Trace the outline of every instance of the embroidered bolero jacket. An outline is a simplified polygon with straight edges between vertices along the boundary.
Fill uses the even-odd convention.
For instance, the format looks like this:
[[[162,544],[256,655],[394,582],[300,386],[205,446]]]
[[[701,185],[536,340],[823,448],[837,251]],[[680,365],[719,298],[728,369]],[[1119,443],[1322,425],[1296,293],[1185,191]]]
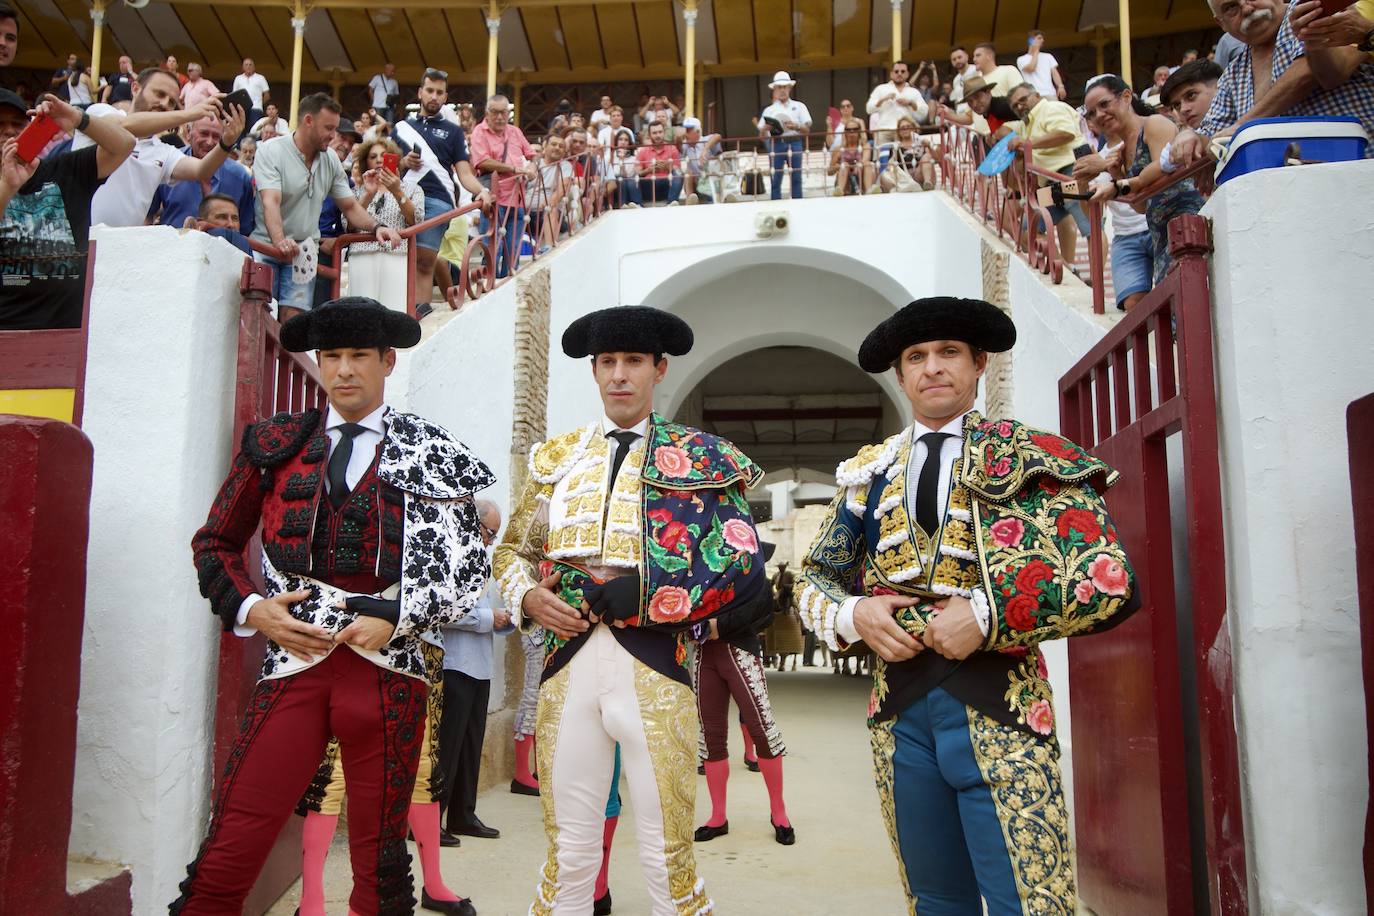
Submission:
[[[492,563],[506,606],[519,621],[524,597],[551,568],[563,571],[559,596],[576,608],[582,600],[581,589],[615,570],[637,570],[641,578],[640,612],[630,627],[675,633],[738,602],[751,601],[766,585],[765,568],[744,491],[762,479],[763,471],[727,440],[666,420],[654,414],[644,436],[629,451],[612,488],[608,483],[610,445],[599,421],[536,445],[531,451],[528,478]],[[546,649],[551,656],[563,644],[548,632]]]
[[[945,684],[956,696],[960,681],[967,681],[962,699],[1001,720],[1044,735],[1052,732],[1051,694],[1037,646],[1045,640],[1097,632],[1120,623],[1135,609],[1133,572],[1100,494],[1116,480],[1118,473],[1065,438],[1009,420],[985,421],[974,411],[965,420],[963,450],[955,464],[940,530],[931,538],[907,516],[907,486],[915,487],[910,428],[840,464],[836,476],[840,489],[803,564],[797,604],[804,621],[834,649],[845,647],[834,626],[841,604],[855,594],[908,594],[928,600],[897,614],[900,624],[919,639],[935,602],[950,596],[964,596],[987,614],[987,638],[982,650],[959,664],[925,651],[909,662],[877,666],[870,716],[887,719],[934,684]]]
[[[422,679],[426,674],[419,641],[438,627],[462,617],[478,601],[490,572],[472,494],[494,483],[492,471],[443,428],[413,414],[389,411],[376,465],[377,498],[357,493],[343,510],[343,525],[364,553],[376,552],[374,572],[380,581],[399,582],[399,617],[393,639],[377,653],[362,653],[378,664]],[[328,445],[321,412],[310,410],[295,414],[280,414],[246,429],[240,452],[192,546],[201,590],[228,630],[233,627],[240,603],[258,590],[248,571],[243,554],[257,527],[262,524],[262,571],[268,595],[305,588],[313,595],[292,607],[291,615],[337,633],[356,617],[352,612],[334,607],[342,592],[318,577],[311,545],[324,491],[324,462]],[[270,640],[261,676],[276,677],[304,666]]]

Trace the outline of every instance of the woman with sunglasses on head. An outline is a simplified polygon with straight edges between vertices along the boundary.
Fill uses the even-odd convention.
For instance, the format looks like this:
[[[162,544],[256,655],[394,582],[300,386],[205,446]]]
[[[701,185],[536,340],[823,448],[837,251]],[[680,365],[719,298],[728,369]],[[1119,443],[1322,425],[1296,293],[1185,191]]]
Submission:
[[[401,152],[399,146],[390,139],[384,137],[362,142],[355,153],[354,170],[354,195],[362,206],[376,218],[379,224],[399,231],[415,224],[424,212],[426,192],[418,183],[403,183],[398,173],[387,167],[387,154],[393,155],[392,164],[399,163]],[[404,308],[406,304],[404,292],[407,273],[406,253],[408,242],[404,241],[389,250],[374,242],[358,242],[348,247],[349,277],[349,293],[374,298],[393,308]],[[399,291],[389,296],[388,289],[395,289],[399,278]]]
[[[1103,202],[1131,194],[1144,185],[1139,176],[1153,163],[1158,162],[1164,150],[1178,133],[1178,125],[1139,100],[1121,78],[1111,73],[1090,81],[1085,92],[1084,107],[1095,129],[1122,146],[1115,164],[1099,156],[1089,156],[1076,160],[1073,176],[1081,181],[1091,180],[1104,171],[1110,172],[1111,180],[1094,191],[1094,200]],[[1162,280],[1170,265],[1166,225],[1176,216],[1200,211],[1204,200],[1191,178],[1162,190],[1145,201],[1131,203],[1135,210],[1145,214],[1151,239],[1152,267],[1148,289]],[[1114,282],[1121,283],[1116,275],[1114,266]]]
[[[885,192],[900,191],[915,191],[918,185],[925,190],[930,190],[934,187],[935,169],[935,159],[917,132],[915,123],[910,117],[904,117],[896,124],[897,139],[893,145],[888,167],[880,177],[880,185]],[[909,177],[910,181],[900,177],[901,172]]]

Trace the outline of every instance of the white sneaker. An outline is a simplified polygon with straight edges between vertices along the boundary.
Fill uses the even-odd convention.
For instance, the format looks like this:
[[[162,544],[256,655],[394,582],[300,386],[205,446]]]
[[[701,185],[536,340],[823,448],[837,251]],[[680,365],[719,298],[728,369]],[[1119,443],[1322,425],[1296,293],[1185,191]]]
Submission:
[[[685,201],[686,205],[699,205],[699,198],[696,192],[688,195]]]
[[[672,201],[668,202],[667,206],[671,207],[674,206],[678,206],[680,202],[677,199]]]
[[[642,208],[640,204],[633,202],[628,202],[622,209],[637,209]]]
[[[725,203],[738,203],[741,197],[735,192],[730,192],[725,195],[723,199]]]

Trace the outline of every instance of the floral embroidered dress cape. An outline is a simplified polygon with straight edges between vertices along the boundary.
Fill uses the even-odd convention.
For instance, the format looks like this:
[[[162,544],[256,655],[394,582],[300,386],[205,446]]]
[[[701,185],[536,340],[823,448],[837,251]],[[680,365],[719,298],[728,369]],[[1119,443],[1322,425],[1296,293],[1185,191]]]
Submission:
[[[612,630],[628,651],[662,673],[686,684],[684,633],[692,624],[751,601],[767,587],[764,563],[744,492],[762,478],[763,471],[729,441],[693,428],[669,422],[654,413],[645,435],[628,453],[612,489],[606,484],[608,445],[599,421],[532,448],[528,479],[494,559],[494,569],[507,606],[517,613],[525,595],[550,570],[562,571],[558,595],[571,606],[580,608],[585,588],[612,575],[635,569],[641,576],[640,610],[626,628]],[[555,673],[577,649],[582,639],[565,641],[546,631],[545,679]]]
[[[912,477],[910,428],[863,451],[837,468],[841,489],[804,564],[797,603],[806,623],[836,650],[845,647],[833,628],[841,604],[852,594],[896,594],[919,596],[925,601],[898,614],[900,624],[919,639],[938,601],[957,594],[988,610],[988,636],[982,650],[957,663],[928,650],[901,664],[877,663],[869,719],[882,720],[896,716],[907,705],[938,685],[998,721],[1044,736],[1054,733],[1051,694],[1039,642],[1102,631],[1123,621],[1136,608],[1133,573],[1101,495],[1119,474],[1066,439],[1010,420],[985,421],[973,411],[965,420],[963,452],[955,465],[941,529],[931,539],[906,516],[906,485]]]

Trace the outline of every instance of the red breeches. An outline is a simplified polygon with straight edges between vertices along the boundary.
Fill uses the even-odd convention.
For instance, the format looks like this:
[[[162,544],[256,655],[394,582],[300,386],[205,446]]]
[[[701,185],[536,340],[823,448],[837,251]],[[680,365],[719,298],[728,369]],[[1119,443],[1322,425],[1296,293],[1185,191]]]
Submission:
[[[726,760],[728,756],[729,702],[732,695],[740,711],[740,719],[752,736],[758,757],[768,759],[782,755],[785,748],[772,713],[762,661],[755,655],[721,640],[711,640],[701,645],[696,654],[694,674],[702,736],[700,753],[704,761]]]
[[[237,916],[281,829],[316,770],[331,734],[338,738],[346,772],[350,850],[354,884],[349,906],[361,916],[387,916],[412,913],[414,904],[406,821],[421,748],[428,686],[423,681],[383,669],[341,645],[322,662],[297,674],[258,683],[220,784],[208,835],[182,886],[183,896],[170,907],[173,915],[214,914]]]

